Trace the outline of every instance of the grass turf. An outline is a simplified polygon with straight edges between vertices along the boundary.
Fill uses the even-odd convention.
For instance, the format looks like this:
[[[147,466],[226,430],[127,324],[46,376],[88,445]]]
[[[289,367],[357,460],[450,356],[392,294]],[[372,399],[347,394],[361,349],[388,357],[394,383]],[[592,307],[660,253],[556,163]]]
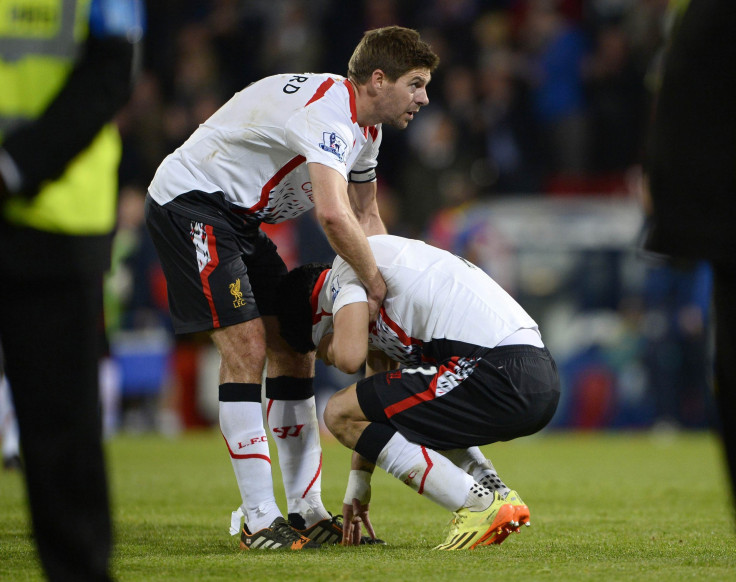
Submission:
[[[238,550],[238,538],[228,535],[230,513],[240,501],[223,440],[217,431],[204,431],[170,439],[157,435],[119,435],[107,444],[116,537],[113,573],[118,581],[159,580],[380,580],[493,580],[510,577],[532,581],[679,580],[736,580],[736,549],[735,522],[719,444],[712,435],[704,433],[670,435],[667,439],[644,433],[543,433],[537,436],[483,448],[507,484],[518,490],[531,509],[532,526],[508,538],[503,545],[459,552],[432,552],[431,548],[442,541],[450,514],[377,469],[373,482],[372,520],[378,534],[390,545],[355,548],[327,547],[315,552],[246,552]],[[16,473],[0,472],[0,580],[43,580],[30,537],[21,476]],[[328,509],[339,512],[351,453],[334,441],[324,438],[322,497]],[[281,490],[275,448],[272,443],[276,490]],[[283,510],[283,494],[278,495]]]

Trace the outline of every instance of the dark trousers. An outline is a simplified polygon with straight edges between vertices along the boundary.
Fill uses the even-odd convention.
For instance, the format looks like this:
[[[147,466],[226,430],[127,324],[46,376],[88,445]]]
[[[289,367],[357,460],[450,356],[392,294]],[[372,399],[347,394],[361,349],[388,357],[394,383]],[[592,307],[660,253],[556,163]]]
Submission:
[[[714,266],[714,277],[715,343],[715,396],[719,412],[722,435],[732,490],[732,500],[736,502],[736,266]]]
[[[16,409],[34,535],[42,565],[50,580],[109,580],[108,570],[111,551],[111,522],[105,465],[103,455],[98,383],[101,329],[101,276],[71,277],[28,277],[23,280],[0,273],[0,342],[5,355],[5,366]]]

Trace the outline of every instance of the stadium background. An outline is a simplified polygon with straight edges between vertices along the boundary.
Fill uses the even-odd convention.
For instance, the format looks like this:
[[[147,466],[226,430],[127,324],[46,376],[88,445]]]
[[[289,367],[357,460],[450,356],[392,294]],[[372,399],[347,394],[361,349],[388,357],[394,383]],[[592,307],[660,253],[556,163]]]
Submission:
[[[709,311],[710,271],[706,265],[665,265],[642,256],[637,247],[646,223],[646,198],[642,176],[647,126],[669,19],[666,0],[381,0],[338,2],[331,0],[150,0],[142,76],[130,102],[117,119],[125,142],[120,175],[120,223],[114,243],[114,265],[106,284],[106,311],[111,356],[103,365],[107,430],[177,432],[216,424],[216,356],[204,337],[173,338],[169,325],[163,279],[142,222],[142,198],[158,164],[234,92],[265,75],[281,72],[324,71],[345,74],[347,59],[365,29],[394,24],[417,28],[443,60],[429,87],[430,103],[404,133],[386,129],[379,162],[379,196],[389,232],[419,238],[472,259],[504,286],[539,321],[545,341],[559,363],[564,395],[551,428],[703,429],[711,424]],[[311,213],[268,230],[290,266],[313,260],[331,260],[332,254]],[[320,366],[317,384],[319,402],[351,379]]]

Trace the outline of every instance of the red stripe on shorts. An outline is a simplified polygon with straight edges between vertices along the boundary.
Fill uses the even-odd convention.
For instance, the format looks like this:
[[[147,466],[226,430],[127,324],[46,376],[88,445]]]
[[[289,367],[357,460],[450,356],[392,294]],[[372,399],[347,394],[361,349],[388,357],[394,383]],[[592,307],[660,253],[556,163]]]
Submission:
[[[392,416],[424,402],[428,402],[436,397],[437,380],[448,371],[454,371],[456,364],[454,361],[449,361],[450,366],[442,365],[432,379],[428,388],[424,391],[410,396],[400,401],[389,406],[384,409],[387,418],[391,418]]]
[[[219,317],[216,310],[209,282],[209,276],[219,264],[219,259],[216,247],[216,238],[214,235],[212,225],[203,225],[206,233],[208,251],[210,259],[204,269],[200,272],[200,276],[204,293],[209,305],[212,316],[213,324],[213,328],[220,328]]]

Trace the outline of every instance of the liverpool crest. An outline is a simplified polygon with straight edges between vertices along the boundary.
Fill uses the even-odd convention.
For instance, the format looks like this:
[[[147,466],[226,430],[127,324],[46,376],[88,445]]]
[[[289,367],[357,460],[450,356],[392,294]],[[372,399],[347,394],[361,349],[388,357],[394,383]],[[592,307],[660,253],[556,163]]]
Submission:
[[[229,285],[229,289],[234,298],[233,303],[233,307],[238,308],[244,306],[246,303],[243,298],[243,294],[241,290],[241,281],[239,278],[234,282]]]

